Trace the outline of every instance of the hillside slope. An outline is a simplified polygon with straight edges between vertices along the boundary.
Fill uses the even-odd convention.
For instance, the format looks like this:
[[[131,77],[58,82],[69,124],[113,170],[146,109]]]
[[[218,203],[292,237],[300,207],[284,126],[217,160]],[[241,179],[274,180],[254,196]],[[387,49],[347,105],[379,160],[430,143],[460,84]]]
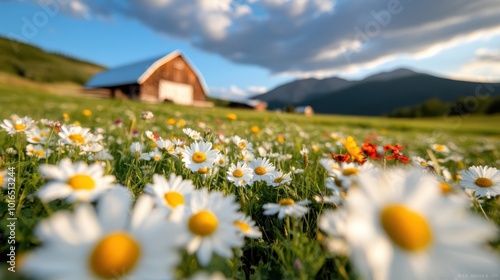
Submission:
[[[91,76],[105,68],[101,66],[62,55],[47,52],[37,47],[30,45],[10,40],[6,38],[0,37],[0,71],[34,81],[51,83],[56,82],[70,82],[80,84],[84,84]]]
[[[281,85],[266,93],[254,98],[267,102],[270,109],[282,108],[288,104],[297,104],[309,98],[319,96],[326,93],[342,89],[352,85],[354,83],[340,78],[334,77],[320,80],[312,78],[294,81],[293,82]]]
[[[477,88],[481,83],[459,81],[436,77],[429,75],[420,74],[418,75],[385,81],[364,82],[342,90],[323,95],[317,98],[308,99],[298,105],[309,105],[313,107],[315,112],[329,114],[364,115],[371,116],[386,115],[398,108],[411,106],[422,103],[432,98],[437,98],[444,102],[451,102],[456,100],[461,97],[474,96]],[[483,87],[480,92],[482,94],[488,94],[491,96],[500,96],[500,84],[490,84],[494,89],[489,92]]]

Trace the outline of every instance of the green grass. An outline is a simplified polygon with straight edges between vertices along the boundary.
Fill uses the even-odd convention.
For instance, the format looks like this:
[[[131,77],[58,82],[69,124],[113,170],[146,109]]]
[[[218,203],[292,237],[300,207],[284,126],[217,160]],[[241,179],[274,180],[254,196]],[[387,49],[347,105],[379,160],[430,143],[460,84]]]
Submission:
[[[429,158],[428,150],[432,143],[447,144],[452,150],[451,155],[460,156],[461,160],[449,161],[440,164],[454,175],[472,165],[486,165],[498,167],[500,158],[500,126],[500,116],[482,117],[475,116],[463,117],[459,126],[443,118],[427,119],[400,119],[317,115],[310,117],[292,114],[218,108],[195,108],[164,104],[149,104],[123,100],[95,99],[82,96],[70,96],[52,94],[33,88],[0,85],[0,120],[9,118],[11,114],[30,117],[36,120],[44,118],[57,120],[67,125],[78,122],[81,126],[103,131],[103,143],[115,159],[104,162],[106,173],[115,176],[117,182],[129,188],[136,197],[142,194],[146,184],[151,183],[153,174],[177,174],[193,181],[195,187],[235,195],[242,211],[252,217],[264,235],[260,240],[247,240],[242,248],[234,250],[236,257],[228,259],[214,257],[206,271],[221,271],[228,277],[240,279],[357,279],[358,275],[347,256],[328,254],[318,230],[317,219],[324,211],[334,207],[326,203],[312,203],[308,214],[302,219],[279,220],[274,216],[264,216],[262,207],[265,203],[278,201],[283,198],[292,198],[296,201],[325,195],[329,192],[325,187],[326,170],[319,163],[320,159],[329,158],[331,152],[336,154],[347,152],[335,137],[352,135],[360,146],[369,135],[372,142],[378,145],[395,144],[404,145],[404,155]],[[148,152],[153,149],[153,144],[144,134],[148,129],[167,139],[174,137],[187,139],[181,128],[197,129],[204,138],[216,143],[227,156],[229,164],[239,161],[239,150],[231,141],[222,141],[237,134],[252,143],[255,150],[265,147],[268,154],[277,153],[278,157],[269,157],[276,168],[286,173],[291,172],[292,184],[272,188],[259,181],[244,189],[236,187],[226,179],[227,167],[222,167],[212,176],[205,178],[200,174],[187,170],[179,159],[167,154],[158,162],[141,161],[130,154],[130,143],[143,142]],[[16,212],[18,219],[17,252],[27,252],[40,245],[40,240],[34,237],[35,226],[59,211],[74,209],[74,205],[58,200],[44,204],[32,195],[48,181],[39,174],[40,164],[56,164],[64,157],[70,157],[73,162],[82,161],[92,163],[86,155],[80,155],[75,151],[62,154],[55,152],[47,159],[38,160],[25,154],[26,141],[24,136],[9,137],[4,131],[0,131],[0,169],[15,165],[18,186]],[[182,260],[177,271],[178,276],[186,277],[201,269],[193,256],[181,251]],[[496,198],[483,202],[482,207],[488,217],[498,226],[500,222],[500,200]],[[156,120],[150,122],[140,119],[140,113],[145,110],[153,112]],[[403,165],[395,161],[373,161],[382,168]],[[6,217],[6,196],[2,196],[0,203],[1,220]],[[3,242],[0,246],[0,259],[4,257],[8,247]],[[311,150],[307,158],[298,153],[304,146]],[[484,215],[477,205],[470,209],[479,216]],[[456,193],[460,193],[457,179],[451,182]],[[9,147],[21,152],[14,156],[7,153]],[[500,251],[500,242],[493,240],[491,246]],[[83,116],[84,108],[93,111],[91,116]],[[256,135],[249,129],[256,125],[260,130]],[[228,120],[229,113],[237,115],[237,120]],[[0,229],[5,235],[7,227],[2,223]],[[439,159],[444,159],[446,155],[433,153]],[[115,120],[121,120],[122,126],[115,126]],[[68,114],[69,119],[64,120],[63,114]],[[298,169],[303,169],[302,173],[293,173]],[[51,143],[50,148],[55,151],[55,145]],[[4,272],[5,261],[0,268]]]
[[[0,37],[0,72],[4,72],[38,82],[47,82],[51,83],[58,82],[70,82],[80,84],[84,84],[96,73],[102,71],[104,67],[91,63],[83,61],[60,54],[49,53],[39,48],[27,44],[21,43],[5,38]]]
[[[189,107],[178,106],[171,104],[148,104],[125,100],[97,99],[80,96],[73,96],[55,95],[35,89],[25,88],[13,88],[7,85],[0,85],[0,103],[5,104],[13,104],[13,106],[6,106],[2,113],[5,117],[11,114],[28,115],[34,118],[45,118],[60,119],[63,113],[68,113],[75,116],[81,116],[81,111],[85,108],[102,112],[102,118],[123,118],[125,110],[135,111],[144,110],[150,110],[161,116],[171,115],[175,111],[204,120],[225,119],[228,113],[236,113],[240,119],[258,124],[264,121],[275,122],[284,124],[295,123],[300,125],[313,126],[325,131],[348,127],[366,129],[374,133],[405,133],[418,132],[447,134],[456,136],[463,135],[472,137],[481,136],[489,136],[496,138],[500,136],[500,115],[482,116],[470,115],[415,119],[397,119],[382,117],[376,117],[325,115],[318,115],[307,117],[302,115],[271,112],[258,112],[247,110],[224,108],[204,108],[193,110]]]

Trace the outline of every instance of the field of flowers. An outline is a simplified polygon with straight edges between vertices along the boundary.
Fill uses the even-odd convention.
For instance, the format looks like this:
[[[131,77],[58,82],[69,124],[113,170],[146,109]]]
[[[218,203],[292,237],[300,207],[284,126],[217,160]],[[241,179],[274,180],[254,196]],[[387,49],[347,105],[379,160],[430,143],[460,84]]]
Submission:
[[[406,279],[500,279],[500,163],[498,127],[463,124],[468,130],[464,133],[459,125],[453,130],[437,121],[416,130],[422,123],[405,124],[377,119],[290,116],[278,113],[261,113],[223,109],[201,109],[164,105],[137,104],[133,102],[83,99],[58,96],[46,97],[14,94],[0,97],[5,109],[1,112],[0,149],[1,216],[0,279]]]

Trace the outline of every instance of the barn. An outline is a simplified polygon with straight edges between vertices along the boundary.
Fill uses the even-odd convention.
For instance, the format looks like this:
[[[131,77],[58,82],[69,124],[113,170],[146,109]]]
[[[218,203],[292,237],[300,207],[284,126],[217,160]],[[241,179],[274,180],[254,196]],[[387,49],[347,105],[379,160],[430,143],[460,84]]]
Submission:
[[[97,74],[90,79],[85,86],[89,93],[100,93],[115,98],[124,98],[149,102],[171,102],[176,104],[198,106],[206,106],[210,104],[206,102],[206,97],[208,93],[207,87],[201,75],[197,70],[180,51],[175,51],[163,56],[154,58],[111,69],[102,72]]]

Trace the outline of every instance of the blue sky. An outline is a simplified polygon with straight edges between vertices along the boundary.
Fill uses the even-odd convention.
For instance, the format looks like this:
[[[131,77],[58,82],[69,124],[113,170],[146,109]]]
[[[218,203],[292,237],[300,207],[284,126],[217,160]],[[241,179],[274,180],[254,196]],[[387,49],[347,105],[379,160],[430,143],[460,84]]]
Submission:
[[[493,81],[500,81],[500,5],[494,0],[485,0],[480,2],[461,0],[452,1],[370,0],[349,1],[335,0],[148,0],[112,1],[96,0],[26,0],[0,2],[0,35],[18,39],[50,51],[62,53],[110,67],[117,66],[167,53],[178,48],[194,63],[203,75],[214,96],[243,96],[260,93],[297,78],[338,76],[349,79],[360,79],[374,73],[405,67],[419,71],[459,79]]]

